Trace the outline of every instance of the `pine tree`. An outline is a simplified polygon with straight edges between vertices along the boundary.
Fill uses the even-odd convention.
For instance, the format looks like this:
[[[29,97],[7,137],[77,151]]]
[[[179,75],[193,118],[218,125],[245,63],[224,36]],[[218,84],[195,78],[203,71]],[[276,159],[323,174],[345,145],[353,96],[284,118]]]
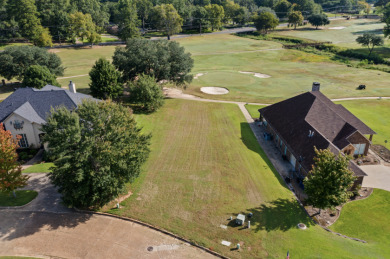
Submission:
[[[29,177],[25,175],[22,175],[22,170],[20,166],[17,161],[18,156],[16,150],[18,147],[18,140],[13,138],[11,132],[4,129],[3,123],[0,123],[0,192],[12,192],[14,197],[16,197],[15,189],[26,186]]]

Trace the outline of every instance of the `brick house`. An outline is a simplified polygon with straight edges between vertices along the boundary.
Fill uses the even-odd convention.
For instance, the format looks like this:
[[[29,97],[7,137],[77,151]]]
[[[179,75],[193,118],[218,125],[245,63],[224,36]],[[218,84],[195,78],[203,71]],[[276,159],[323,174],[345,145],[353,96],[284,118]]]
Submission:
[[[307,92],[261,109],[259,109],[262,125],[281,152],[284,159],[289,161],[293,168],[294,176],[302,181],[312,167],[315,154],[314,147],[318,149],[329,149],[335,154],[341,152],[347,155],[355,156],[362,155],[367,155],[373,136],[376,133],[341,105],[333,102],[320,92],[320,83],[313,83],[313,88],[311,92]],[[350,168],[358,178],[354,185],[362,184],[363,178],[366,174],[352,161],[350,161]]]

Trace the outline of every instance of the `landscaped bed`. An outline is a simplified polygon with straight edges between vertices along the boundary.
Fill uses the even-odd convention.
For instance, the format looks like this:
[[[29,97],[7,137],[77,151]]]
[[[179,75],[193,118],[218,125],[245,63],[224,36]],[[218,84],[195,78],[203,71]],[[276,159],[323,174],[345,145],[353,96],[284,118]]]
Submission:
[[[15,192],[16,194],[16,198],[15,198],[11,195],[13,194],[0,192],[0,207],[17,206],[21,206],[26,204],[33,200],[39,194],[35,191],[29,190],[20,190]]]

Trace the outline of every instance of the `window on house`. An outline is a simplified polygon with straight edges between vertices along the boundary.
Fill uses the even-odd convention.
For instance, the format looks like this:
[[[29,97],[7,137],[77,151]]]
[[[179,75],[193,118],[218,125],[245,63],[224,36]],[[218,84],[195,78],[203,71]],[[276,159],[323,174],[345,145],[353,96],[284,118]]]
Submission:
[[[353,145],[355,148],[354,155],[360,155],[364,154],[365,148],[365,144],[355,144]]]
[[[21,137],[18,143],[19,145],[19,147],[24,148],[28,148],[29,146],[28,141],[26,135],[27,134],[17,134]]]

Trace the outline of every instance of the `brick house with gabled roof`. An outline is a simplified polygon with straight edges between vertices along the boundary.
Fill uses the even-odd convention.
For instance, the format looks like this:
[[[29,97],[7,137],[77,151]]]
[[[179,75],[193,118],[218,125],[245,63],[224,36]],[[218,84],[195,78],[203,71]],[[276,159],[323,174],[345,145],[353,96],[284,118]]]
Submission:
[[[319,83],[313,83],[313,88],[311,92],[307,92],[291,98],[260,109],[260,119],[267,132],[271,135],[273,140],[282,153],[283,157],[290,162],[295,170],[295,176],[302,180],[312,168],[314,155],[315,157],[314,146],[318,149],[329,149],[335,154],[341,152],[347,155],[355,156],[367,154],[373,135],[376,133],[341,105],[334,103],[319,91],[320,87]],[[361,184],[366,174],[352,161],[350,161],[350,168],[358,178],[355,184]]]

